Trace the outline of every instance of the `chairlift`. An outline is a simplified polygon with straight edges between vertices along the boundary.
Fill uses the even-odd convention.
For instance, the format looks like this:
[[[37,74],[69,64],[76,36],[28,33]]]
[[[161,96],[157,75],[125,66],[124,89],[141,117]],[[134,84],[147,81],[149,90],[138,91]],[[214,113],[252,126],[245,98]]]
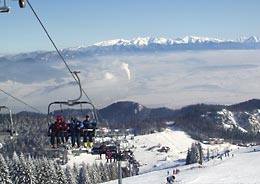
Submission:
[[[3,128],[4,129],[0,130],[0,141],[2,141],[8,138],[13,139],[13,137],[18,135],[16,131],[14,130],[13,121],[11,109],[10,109],[6,106],[0,106],[0,111],[3,111],[1,110],[6,109],[9,113],[9,120],[7,121],[8,123],[8,125],[4,127],[4,124],[3,125],[2,124]],[[4,123],[6,122],[2,122]]]
[[[10,11],[10,7],[8,7],[6,1],[8,0],[3,0],[3,6],[0,7],[0,13],[9,13]],[[19,2],[19,7],[21,8],[25,8],[26,4],[26,1],[28,0],[18,0]]]
[[[119,146],[122,141],[122,139],[125,139],[127,134],[125,133],[127,132],[121,132],[120,130],[116,129],[112,132],[108,127],[106,128],[96,127],[98,128],[94,131],[96,132],[94,138],[94,147],[99,147],[103,145],[110,146],[117,148],[121,148]],[[79,87],[80,93],[79,97],[73,100],[63,101],[59,101],[51,102],[48,106],[48,115],[49,119],[54,121],[54,119],[52,119],[53,115],[51,109],[54,105],[59,106],[60,110],[63,111],[63,107],[65,106],[69,107],[74,106],[80,106],[82,112],[83,106],[84,106],[88,105],[92,107],[92,111],[91,116],[92,114],[92,120],[96,122],[98,127],[99,125],[97,113],[95,107],[91,102],[85,101],[80,101],[80,100],[82,96],[82,90],[80,80],[78,76],[79,72],[75,71],[73,73],[75,77],[77,83]],[[54,122],[49,121],[49,125]],[[69,134],[66,136],[70,136]],[[62,115],[62,114],[63,113],[59,114]],[[56,149],[59,150],[59,148]],[[88,108],[83,108],[86,109]]]
[[[77,83],[79,87],[80,93],[79,97],[75,99],[66,101],[57,101],[51,102],[48,106],[48,113],[49,121],[48,123],[49,125],[53,123],[52,120],[53,115],[52,108],[54,106],[59,106],[60,110],[63,111],[64,106],[69,107],[81,106],[80,107],[82,113],[84,108],[84,110],[88,110],[89,109],[91,112],[92,113],[87,115],[93,116],[92,117],[92,120],[96,122],[98,125],[98,118],[95,107],[92,102],[86,101],[80,101],[80,100],[82,96],[82,90],[80,80],[78,76],[79,71],[74,71],[73,73],[75,77]],[[87,114],[86,114],[82,116],[82,118],[86,116]],[[87,106],[90,106],[91,108],[87,108]],[[70,115],[69,119],[71,117]],[[69,133],[68,136],[70,136]]]

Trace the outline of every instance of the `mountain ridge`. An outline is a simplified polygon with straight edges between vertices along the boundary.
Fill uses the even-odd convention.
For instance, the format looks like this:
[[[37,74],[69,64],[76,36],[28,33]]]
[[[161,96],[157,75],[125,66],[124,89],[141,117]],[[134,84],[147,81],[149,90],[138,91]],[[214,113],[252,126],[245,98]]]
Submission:
[[[128,126],[144,123],[145,127],[149,128],[149,122],[151,126],[158,125],[163,122],[173,122],[173,125],[181,128],[195,138],[204,139],[207,137],[223,137],[229,139],[233,136],[233,139],[243,139],[241,140],[253,139],[260,136],[259,134],[260,128],[260,99],[252,99],[247,101],[231,105],[197,104],[184,107],[180,109],[157,108],[149,108],[136,102],[118,102],[110,105],[100,111],[100,112],[109,122],[114,123],[119,122],[130,125]],[[105,110],[107,114],[104,113]]]
[[[141,134],[149,132],[158,131],[167,126],[168,122],[173,122],[171,124],[185,131],[194,138],[201,139],[206,139],[210,137],[220,137],[245,140],[253,140],[260,136],[260,99],[252,99],[247,101],[231,105],[198,104],[186,106],[180,109],[171,109],[163,107],[155,108],[149,108],[137,102],[125,101],[116,102],[98,111],[99,119],[103,121],[108,122],[110,127],[115,128],[133,128],[137,134]],[[21,112],[17,115],[27,115],[30,113]],[[68,110],[63,109],[63,112],[70,112]],[[74,110],[72,115],[77,115]],[[85,113],[89,113],[87,110]],[[53,114],[59,113],[57,112]]]
[[[173,39],[169,38],[143,37],[138,37],[131,40],[121,39],[115,39],[103,41],[87,46],[81,46],[66,48],[60,50],[63,56],[68,59],[74,59],[80,57],[88,56],[103,55],[116,54],[124,52],[143,52],[166,51],[174,51],[197,50],[241,50],[260,49],[260,37],[255,36],[243,37],[233,40],[213,38],[208,37],[186,36],[187,37]],[[22,53],[11,55],[3,55],[0,57],[0,61],[3,60],[19,60],[31,58],[39,60],[46,61],[58,58],[57,52],[53,51],[36,51],[32,52]]]

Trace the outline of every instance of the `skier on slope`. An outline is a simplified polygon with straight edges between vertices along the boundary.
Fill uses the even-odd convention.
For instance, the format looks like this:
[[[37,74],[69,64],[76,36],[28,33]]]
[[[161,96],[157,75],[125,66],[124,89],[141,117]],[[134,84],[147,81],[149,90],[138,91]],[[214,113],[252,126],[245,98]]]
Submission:
[[[173,184],[174,182],[175,176],[173,175],[171,175],[166,178],[167,182],[167,184]]]

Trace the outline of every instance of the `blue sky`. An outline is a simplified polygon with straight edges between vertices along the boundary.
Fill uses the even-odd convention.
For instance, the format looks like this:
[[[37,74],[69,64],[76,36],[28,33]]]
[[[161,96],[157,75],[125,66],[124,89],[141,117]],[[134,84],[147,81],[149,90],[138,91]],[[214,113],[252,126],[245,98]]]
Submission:
[[[260,13],[259,9],[260,5],[260,0],[153,0],[78,0],[74,1],[62,0],[46,0],[42,1],[36,0],[30,0],[32,5],[39,15],[59,48],[65,48],[83,45],[87,46],[100,41],[119,38],[130,39],[138,37],[157,37],[174,38],[188,36],[203,36],[230,39],[235,39],[241,36],[260,36],[260,26],[259,21]],[[9,54],[40,50],[53,50],[52,46],[46,36],[36,19],[33,15],[28,5],[25,9],[19,9],[17,1],[7,0],[12,12],[8,14],[0,14],[0,54]]]

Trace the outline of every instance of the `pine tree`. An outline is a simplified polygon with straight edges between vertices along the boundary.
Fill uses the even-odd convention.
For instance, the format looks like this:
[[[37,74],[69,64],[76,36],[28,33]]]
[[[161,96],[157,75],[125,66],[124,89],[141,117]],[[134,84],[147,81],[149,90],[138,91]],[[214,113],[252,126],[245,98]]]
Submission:
[[[19,182],[24,183],[33,183],[34,179],[34,177],[32,171],[27,164],[27,162],[23,154],[23,153],[20,154],[20,158],[21,172]]]
[[[191,155],[190,151],[191,153],[190,148],[188,148],[186,159],[186,165],[187,165],[191,164],[190,159]]]
[[[108,164],[109,179],[112,180],[118,179],[117,178],[118,170],[117,163],[112,163]]]
[[[67,179],[67,183],[70,184],[76,184],[77,182],[75,174],[74,175],[73,171],[70,166],[67,166],[65,172],[66,177]]]
[[[107,164],[104,165],[101,161],[100,165],[99,169],[100,167],[100,170],[101,182],[105,182],[109,181],[109,176]]]
[[[52,181],[50,182],[52,183],[56,183],[54,184],[58,183],[58,179],[59,180],[56,166],[56,162],[53,160],[48,160],[49,170],[48,174]]]
[[[94,182],[93,177],[91,177],[92,169],[88,163],[86,166],[86,177],[85,175],[86,179],[86,184],[93,184]]]
[[[33,159],[29,156],[26,160],[26,164],[28,168],[30,175],[31,180],[33,184],[36,183],[37,177],[36,172],[36,168],[35,164],[37,164],[36,159]]]
[[[12,159],[9,161],[11,161],[10,164],[11,164],[9,168],[10,168],[10,174],[12,182],[13,183],[19,183],[19,179],[21,171],[21,167],[20,160],[16,152],[14,152],[13,155]]]
[[[201,144],[199,142],[197,143],[192,143],[192,145],[190,149],[188,151],[186,159],[186,164],[190,164],[197,163],[202,164],[203,160],[203,152]]]
[[[197,141],[196,145],[198,152],[198,162],[201,166],[203,162],[203,156],[204,158],[203,151],[201,144],[198,142]]]
[[[56,170],[54,166],[53,161],[50,161],[46,158],[41,158],[36,166],[37,184],[40,183],[38,184],[44,183],[49,184],[53,184],[57,183],[57,177]]]
[[[91,172],[89,172],[90,177],[93,183],[100,183],[101,182],[101,178],[98,165],[95,163],[91,166]]]
[[[54,164],[56,169],[57,177],[57,184],[67,184],[67,180],[64,172],[60,165],[55,162]]]
[[[210,152],[208,147],[207,149],[207,158],[208,162],[210,158]]]
[[[78,184],[86,184],[88,180],[86,175],[87,171],[87,168],[85,163],[83,163],[81,168],[79,172],[79,175]]]
[[[73,173],[75,177],[76,181],[78,181],[79,175],[79,168],[78,167],[74,162],[73,166],[73,170],[72,168],[73,172]]]
[[[9,174],[9,170],[6,162],[2,154],[0,154],[0,183],[3,184],[12,184],[11,178]]]
[[[195,143],[193,143],[191,149],[191,155],[190,160],[191,158],[191,163],[198,163],[199,159],[199,152],[197,147]]]

